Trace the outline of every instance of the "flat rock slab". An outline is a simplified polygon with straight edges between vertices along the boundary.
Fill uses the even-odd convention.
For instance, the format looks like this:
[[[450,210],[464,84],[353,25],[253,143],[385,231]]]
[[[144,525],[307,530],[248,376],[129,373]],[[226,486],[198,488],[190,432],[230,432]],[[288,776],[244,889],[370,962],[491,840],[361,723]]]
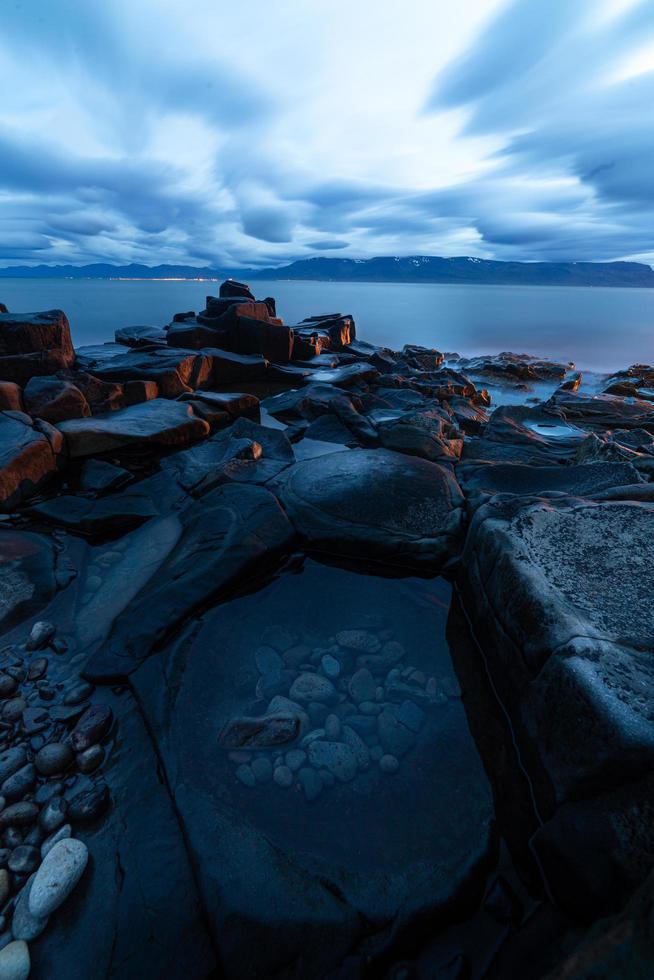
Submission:
[[[338,452],[298,463],[280,477],[280,496],[289,516],[310,548],[337,554],[376,559],[400,565],[440,567],[457,551],[462,525],[463,496],[451,470],[437,464],[385,450],[359,450],[348,452]]]
[[[74,458],[100,454],[130,445],[181,446],[207,435],[210,430],[207,422],[195,416],[190,405],[180,402],[173,402],[160,398],[113,412],[84,419],[74,419],[60,423],[57,427],[64,436],[70,456]]]
[[[478,509],[470,529],[463,560],[466,604],[479,636],[488,647],[489,663],[498,690],[507,698],[517,727],[532,746],[541,771],[541,790],[556,800],[639,777],[654,765],[654,620],[651,613],[654,588],[654,505],[626,502],[596,503],[568,498],[541,500],[499,497]]]
[[[492,794],[468,727],[443,635],[450,589],[443,581],[375,578],[307,562],[300,574],[282,574],[255,595],[245,595],[211,611],[130,675],[153,732],[194,860],[225,977],[326,977],[352,955],[357,965],[352,976],[364,975],[364,960],[403,938],[409,941],[416,922],[433,921],[478,900],[493,839]],[[380,753],[343,720],[342,733],[330,744],[316,731],[312,749],[295,743],[235,751],[218,740],[230,721],[241,725],[253,709],[264,719],[268,710],[298,711],[287,696],[256,697],[281,658],[290,665],[344,630],[368,631],[393,628],[402,668],[417,678],[407,689],[419,696],[432,672],[452,694],[422,713],[406,694],[388,707],[397,718],[421,727],[418,733],[397,723],[411,744],[396,767],[379,764]],[[356,650],[339,654],[348,677],[356,668]],[[282,679],[287,693],[300,668],[287,668]],[[363,716],[376,732],[376,717]],[[383,644],[373,633],[375,650]],[[387,669],[376,675],[382,685]]]
[[[120,677],[128,674],[191,615],[206,604],[245,579],[275,566],[281,556],[289,551],[294,541],[293,529],[275,497],[263,488],[247,485],[228,485],[214,490],[179,514],[182,529],[178,544],[162,564],[152,568],[153,575],[128,604],[117,618],[106,642],[85,668],[89,679]]]
[[[457,478],[465,491],[482,490],[492,493],[507,493],[519,495],[532,495],[544,492],[555,492],[578,496],[591,496],[611,488],[639,484],[646,485],[641,475],[630,463],[606,462],[586,465],[552,466],[531,466],[527,464],[496,463],[492,464],[462,464],[457,467]]]
[[[604,394],[598,395],[589,395],[566,391],[557,391],[546,405],[564,413],[565,418],[576,423],[598,429],[611,428],[640,428],[654,432],[654,405],[644,400]]]
[[[159,513],[149,496],[134,490],[96,500],[65,494],[29,507],[28,512],[33,518],[64,527],[71,531],[94,537],[99,536],[117,537],[136,528]]]
[[[28,416],[20,412],[0,411],[0,510],[9,509],[17,504],[42,484],[45,479],[56,470],[56,456],[50,441]]]
[[[149,351],[127,350],[121,344],[103,344],[78,350],[77,366],[102,380],[112,382],[126,382],[136,380],[156,382],[160,392],[164,397],[173,398],[184,392],[196,387],[211,376],[213,366],[211,357],[196,351],[172,350],[168,348],[157,348]]]

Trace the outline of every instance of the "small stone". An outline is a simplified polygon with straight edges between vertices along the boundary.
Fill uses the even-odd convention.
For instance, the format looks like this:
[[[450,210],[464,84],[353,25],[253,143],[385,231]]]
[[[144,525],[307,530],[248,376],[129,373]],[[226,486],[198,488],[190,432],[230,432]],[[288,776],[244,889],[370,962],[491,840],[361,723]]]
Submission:
[[[259,757],[251,762],[251,769],[257,782],[262,783],[268,782],[272,777],[273,768],[270,759],[266,757]]]
[[[63,743],[52,742],[46,745],[36,754],[34,762],[37,769],[41,775],[48,776],[52,776],[63,772],[69,767],[73,760],[74,754],[70,746]]]
[[[337,693],[331,681],[321,675],[308,673],[302,673],[293,683],[289,693],[291,699],[304,703],[314,702],[327,703],[334,701]]]
[[[298,774],[298,780],[304,792],[307,801],[311,802],[317,798],[322,790],[323,786],[322,780],[318,772],[310,768],[301,768]]]
[[[11,826],[3,833],[3,841],[5,848],[10,852],[23,842],[23,836],[21,832],[18,828]]]
[[[345,743],[321,741],[317,740],[311,743],[308,748],[308,757],[311,764],[317,768],[324,768],[331,772],[336,778],[343,782],[350,781],[356,775],[357,767],[357,761],[354,751]]]
[[[40,917],[34,916],[29,909],[29,897],[34,878],[33,874],[20,892],[17,899],[12,920],[12,933],[15,939],[31,941],[43,932],[49,920],[48,916]]]
[[[21,844],[12,851],[8,863],[9,869],[16,874],[23,875],[32,874],[40,864],[40,853],[37,848],[28,844]]]
[[[360,736],[348,725],[344,725],[342,731],[342,737],[345,744],[351,748],[355,755],[358,767],[361,771],[369,768],[370,752],[367,746]]]
[[[330,654],[326,654],[322,656],[320,661],[322,670],[325,676],[331,680],[338,678],[341,672],[341,665],[337,659]]]
[[[32,735],[42,731],[48,726],[50,719],[48,709],[42,706],[38,707],[29,706],[22,712],[22,726],[24,730],[28,735]]]
[[[384,754],[379,761],[379,766],[382,772],[389,774],[396,773],[399,769],[399,762],[397,758],[390,754]]]
[[[0,792],[5,799],[9,801],[14,801],[19,799],[32,788],[36,779],[36,771],[35,767],[32,763],[28,763],[7,779],[5,781],[0,788]]]
[[[282,765],[275,768],[273,776],[275,783],[281,787],[286,788],[290,787],[293,783],[293,774],[291,770],[288,766]]]
[[[419,732],[424,722],[425,714],[423,710],[416,704],[409,700],[405,700],[401,705],[397,713],[397,719],[408,728],[415,733]]]
[[[413,745],[416,739],[413,733],[403,726],[391,711],[387,709],[380,714],[377,719],[379,738],[382,746],[388,754],[400,757],[406,753]]]
[[[228,748],[261,748],[272,747],[293,741],[299,734],[301,720],[298,715],[290,712],[275,712],[264,716],[250,717],[244,716],[230,720],[224,727],[219,736],[219,743]]]
[[[46,783],[39,787],[34,794],[34,802],[42,806],[55,796],[63,795],[64,787],[62,781],[53,781],[55,782]]]
[[[48,916],[63,903],[81,878],[88,860],[88,849],[82,841],[71,838],[57,842],[45,857],[32,882],[29,898],[29,911],[37,917]]]
[[[68,809],[68,802],[62,797],[53,797],[46,805],[41,812],[39,816],[39,825],[46,835],[51,833],[64,823]]]
[[[93,685],[86,682],[83,682],[72,688],[66,695],[64,699],[64,705],[77,705],[88,699],[95,689]]]
[[[306,752],[300,749],[294,749],[286,753],[285,758],[286,766],[293,772],[298,771],[305,763],[307,756]]]
[[[336,641],[338,645],[346,649],[361,653],[376,653],[380,648],[380,643],[378,638],[372,634],[364,630],[345,630],[336,634]]]
[[[237,779],[244,785],[249,788],[256,786],[256,778],[249,764],[241,764],[236,770],[235,774]]]
[[[0,908],[4,906],[9,896],[11,888],[11,883],[9,873],[4,867],[0,871]]]
[[[54,625],[45,621],[35,622],[32,628],[26,643],[26,649],[29,651],[39,650],[48,645],[55,635],[56,629]]]
[[[38,680],[45,676],[47,671],[49,662],[46,657],[40,657],[34,659],[30,665],[28,672],[27,679],[33,681]]]
[[[376,716],[381,713],[382,709],[381,705],[379,703],[371,701],[364,701],[359,706],[359,711],[365,715]]]
[[[27,980],[31,967],[28,945],[24,940],[17,940],[8,943],[0,951],[0,980]]]
[[[5,673],[0,673],[0,699],[10,697],[15,692],[18,685],[16,679]]]
[[[341,734],[341,723],[339,717],[333,713],[327,716],[324,724],[325,738],[329,741],[338,741]]]
[[[257,649],[254,656],[256,666],[258,671],[262,675],[280,671],[284,668],[284,661],[278,652],[271,647],[262,646]]]
[[[61,840],[70,838],[72,834],[72,829],[70,824],[65,824],[57,830],[43,841],[41,848],[41,858],[43,859],[47,853],[51,850],[53,846]]]
[[[71,744],[75,752],[80,752],[85,750],[102,739],[110,729],[113,719],[113,713],[108,704],[96,704],[88,708],[81,716],[70,736]]]
[[[277,670],[270,673],[264,674],[258,678],[255,694],[258,700],[268,700],[277,695],[281,695],[288,690],[294,679],[295,675],[293,672],[286,670]]]
[[[228,753],[228,758],[232,763],[238,764],[249,763],[252,758],[252,753],[248,751],[243,750],[239,750]]]
[[[87,749],[76,756],[76,764],[80,772],[87,774],[94,772],[103,763],[105,756],[104,748],[100,745],[96,744]]]
[[[26,764],[27,760],[27,751],[24,745],[20,745],[0,752],[0,783],[3,783],[8,777],[12,775]]]
[[[353,701],[357,703],[374,701],[375,692],[377,685],[370,671],[366,667],[356,671],[351,678],[348,687],[350,695]]]
[[[109,806],[111,799],[108,786],[103,783],[88,790],[84,790],[72,798],[69,803],[68,818],[73,821],[91,821],[101,815]]]
[[[27,703],[23,697],[17,697],[5,702],[1,714],[3,720],[10,723],[14,723],[18,721],[27,707]]]
[[[356,714],[348,716],[347,721],[349,726],[353,728],[356,732],[362,736],[370,735],[377,732],[377,720],[375,717]]]

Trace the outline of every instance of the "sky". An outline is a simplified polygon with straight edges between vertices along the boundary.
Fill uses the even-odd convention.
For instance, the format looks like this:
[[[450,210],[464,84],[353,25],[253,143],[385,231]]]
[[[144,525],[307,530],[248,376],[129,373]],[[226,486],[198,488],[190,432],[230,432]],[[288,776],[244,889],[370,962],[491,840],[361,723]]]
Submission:
[[[0,11],[0,265],[107,262],[231,267],[276,265],[317,255],[356,258],[380,255],[463,255],[529,261],[636,259],[654,264],[654,0],[153,0],[1,0]]]

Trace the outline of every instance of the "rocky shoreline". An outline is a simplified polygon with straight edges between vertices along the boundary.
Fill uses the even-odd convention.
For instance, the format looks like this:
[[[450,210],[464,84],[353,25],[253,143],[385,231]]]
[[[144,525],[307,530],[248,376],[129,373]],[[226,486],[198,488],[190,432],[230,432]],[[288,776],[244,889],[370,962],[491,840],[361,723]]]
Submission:
[[[470,358],[409,345],[396,352],[360,340],[351,315],[325,314],[286,326],[270,297],[258,302],[247,286],[228,279],[202,312],[176,313],[169,326],[120,327],[114,342],[75,349],[64,312],[10,313],[0,304],[0,612],[3,636],[0,687],[0,980],[165,977],[477,978],[646,976],[652,961],[654,701],[652,687],[654,640],[654,367],[630,366],[589,390],[573,366],[512,354]]]

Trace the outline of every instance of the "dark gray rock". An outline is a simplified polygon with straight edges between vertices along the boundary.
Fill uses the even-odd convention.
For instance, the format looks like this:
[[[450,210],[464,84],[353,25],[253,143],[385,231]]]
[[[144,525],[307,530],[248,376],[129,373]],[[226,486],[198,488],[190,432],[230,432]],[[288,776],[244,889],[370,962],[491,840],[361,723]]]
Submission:
[[[13,314],[0,311],[0,377],[24,386],[33,376],[54,374],[71,366],[75,358],[67,317],[60,309],[39,313]]]
[[[402,565],[429,565],[435,568],[441,567],[457,551],[462,522],[462,494],[451,472],[437,464],[382,450],[362,450],[349,453],[335,453],[296,464],[280,477],[281,499],[292,520],[309,547],[364,558],[375,558]]]
[[[195,415],[190,405],[179,402],[172,402],[159,398],[107,414],[85,419],[74,419],[59,424],[58,429],[64,436],[69,454],[73,458],[99,454],[129,445],[181,446],[209,434],[209,424]]]
[[[0,415],[0,510],[10,509],[39,488],[55,472],[57,464],[57,451],[47,437],[35,424],[29,416],[19,412],[2,411]]]

